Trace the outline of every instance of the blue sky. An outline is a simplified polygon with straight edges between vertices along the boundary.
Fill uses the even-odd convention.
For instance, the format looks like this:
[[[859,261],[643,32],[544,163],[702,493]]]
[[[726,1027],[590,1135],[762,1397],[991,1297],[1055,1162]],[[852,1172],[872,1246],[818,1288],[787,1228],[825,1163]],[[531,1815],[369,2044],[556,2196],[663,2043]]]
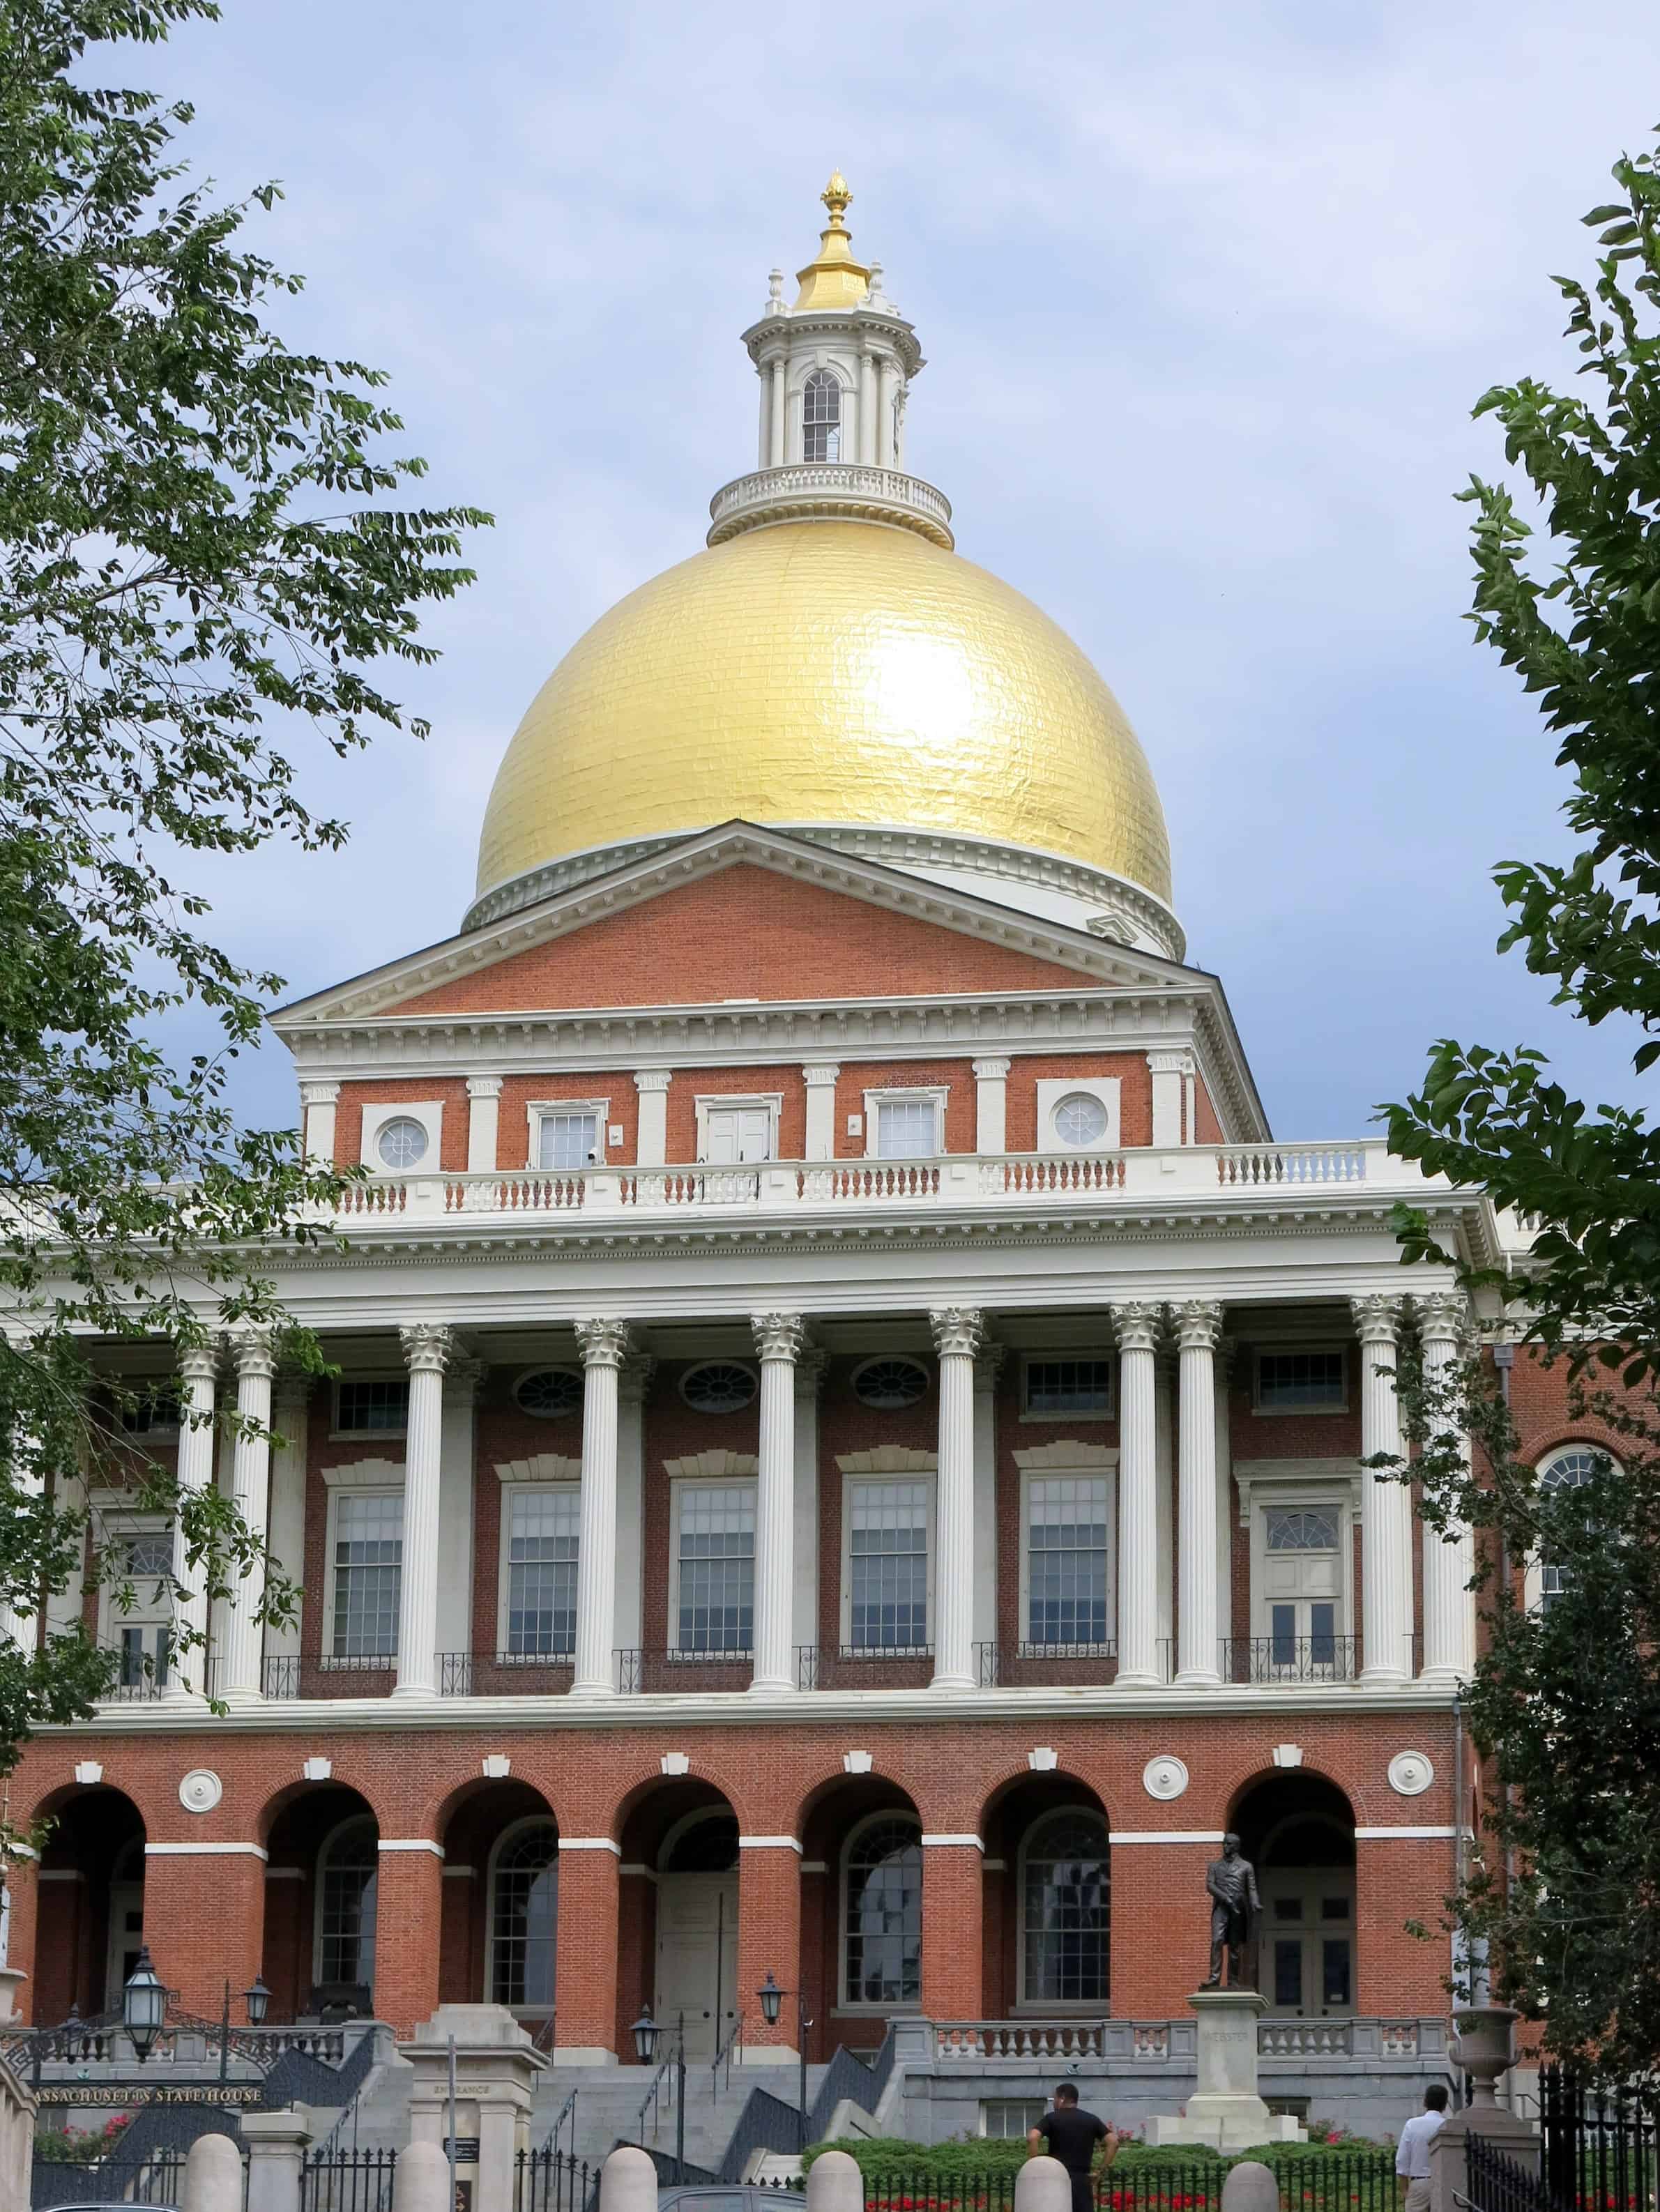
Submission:
[[[530,5],[520,0],[226,0],[224,18],[95,70],[195,100],[190,157],[228,194],[278,177],[287,198],[249,241],[309,281],[278,319],[289,339],[384,366],[435,499],[473,501],[499,518],[475,548],[480,582],[429,626],[439,666],[400,678],[402,697],[434,724],[424,747],[392,737],[344,769],[296,735],[311,797],[355,823],[344,856],[271,852],[204,875],[223,939],[306,990],[447,933],[470,898],[477,827],[496,764],[525,705],[569,645],[617,597],[699,546],[708,495],[752,463],[755,380],[736,338],[765,299],[767,269],[810,257],[830,165],[848,173],[857,249],[879,258],[928,357],[909,414],[909,464],[953,500],[960,549],[1035,598],[1095,659],[1137,726],[1163,791],[1191,958],[1222,974],[1278,1134],[1358,1134],[1376,1103],[1413,1084],[1433,1036],[1542,1043],[1590,1098],[1636,1098],[1627,1038],[1567,1023],[1516,958],[1496,959],[1495,860],[1560,851],[1562,781],[1531,706],[1468,628],[1467,513],[1452,497],[1471,471],[1500,469],[1498,434],[1468,410],[1495,380],[1573,373],[1549,271],[1590,264],[1580,216],[1660,112],[1660,15],[1590,18],[1559,4],[1225,5],[843,0],[834,10],[730,0]],[[245,1065],[234,1096],[250,1120],[293,1118],[288,1056],[272,1045]]]

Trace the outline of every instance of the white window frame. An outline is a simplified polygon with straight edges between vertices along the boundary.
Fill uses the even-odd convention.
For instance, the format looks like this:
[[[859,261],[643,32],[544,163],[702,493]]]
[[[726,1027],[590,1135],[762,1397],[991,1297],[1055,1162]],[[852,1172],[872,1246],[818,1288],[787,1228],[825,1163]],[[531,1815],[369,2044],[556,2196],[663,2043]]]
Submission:
[[[402,1463],[376,1460],[324,1470],[323,1478],[327,1492],[325,1538],[325,1577],[319,1653],[321,1660],[338,1671],[349,1671],[353,1657],[380,1671],[388,1656],[395,1662],[399,1655],[395,1644],[392,1655],[337,1655],[332,1649],[337,1582],[337,1504],[341,1495],[406,1495],[405,1469]],[[400,1552],[400,1605],[404,1561]],[[407,1542],[406,1527],[403,1540]]]
[[[340,1425],[340,1391],[343,1384],[383,1382],[409,1382],[408,1369],[377,1369],[367,1370],[350,1370],[335,1377],[331,1386],[331,1424],[329,1437],[330,1442],[358,1443],[404,1438],[407,1435],[407,1422],[400,1428],[344,1430]]]
[[[977,2136],[981,2139],[994,2141],[1025,2141],[1031,2126],[1039,2124],[1049,2108],[1049,2100],[1045,2094],[1035,2098],[1004,2097],[981,2100],[978,2107]],[[1021,2107],[1033,2115],[1032,2118],[1013,2136],[1002,2135],[992,2136],[987,2124],[988,2109],[993,2106]]]
[[[680,1645],[679,1600],[681,1559],[679,1544],[682,1529],[682,1494],[687,1488],[748,1487],[757,1494],[757,1520],[758,1531],[758,1474],[733,1471],[672,1476],[670,1485],[668,1607],[666,1626],[666,1648],[669,1654],[681,1656],[690,1662],[703,1661],[714,1663],[735,1663],[753,1657],[753,1639],[748,1650],[709,1650]],[[760,1561],[754,1556],[755,1577],[758,1580]]]
[[[934,1109],[934,1148],[931,1155],[904,1156],[892,1164],[903,1165],[906,1158],[941,1158],[945,1156],[946,1117],[950,1094],[950,1085],[918,1085],[866,1090],[863,1094],[866,1158],[873,1161],[884,1158],[878,1150],[880,1129],[880,1108],[886,1104],[933,1103]]]
[[[1109,1912],[1110,1917],[1111,1850],[1109,1820],[1100,1807],[1079,1802],[1069,1802],[1048,1807],[1027,1824],[1016,1852],[1015,1977],[1017,1995],[1012,2009],[1016,2016],[1035,2014],[1099,2017],[1110,2009],[1110,2000],[1053,1999],[1030,1996],[1026,1989],[1026,1875],[1031,1836],[1063,1814],[1080,1814],[1100,1821],[1106,1842],[1105,1856],[1109,1870]],[[1110,1929],[1109,1925],[1107,1969],[1110,1991],[1111,1980]]]
[[[849,1862],[860,1835],[879,1823],[898,1822],[915,1826],[922,1875],[923,1908],[926,1911],[926,1849],[921,1845],[922,1826],[919,1816],[904,1808],[891,1807],[871,1813],[855,1823],[843,1843],[838,1861],[837,1913],[836,1930],[837,2012],[855,2016],[910,2016],[921,2014],[921,1997],[915,2004],[850,1999],[848,1993],[847,1962]]]
[[[1034,1481],[1058,1479],[1105,1480],[1107,1504],[1106,1641],[1115,1644],[1117,1633],[1117,1507],[1118,1449],[1078,1443],[1061,1443],[1015,1455],[1019,1471],[1019,1571],[1018,1633],[1016,1642],[1023,1647],[1031,1645],[1030,1627],[1031,1486]]]
[[[512,1501],[518,1496],[544,1496],[555,1491],[580,1501],[580,1480],[523,1480],[523,1467],[514,1467],[510,1472],[499,1468],[500,1498],[498,1542],[498,1592],[496,1656],[507,1655],[510,1607],[510,1559]],[[558,1665],[567,1663],[571,1655],[543,1654],[544,1664]],[[531,1655],[515,1656],[513,1664],[532,1666],[537,1662]],[[579,1511],[579,1568],[580,1571],[580,1515]]]
[[[529,1102],[526,1111],[530,1121],[528,1173],[572,1173],[579,1170],[544,1169],[540,1165],[543,1120],[562,1115],[593,1115],[596,1127],[595,1165],[603,1166],[608,1162],[607,1142],[611,1116],[611,1100],[608,1097],[598,1098],[550,1099]]]
[[[1086,1077],[1083,1078],[1038,1079],[1037,1085],[1037,1151],[1040,1153],[1086,1158],[1120,1148],[1122,1079]],[[1077,1146],[1062,1141],[1055,1129],[1055,1111],[1065,1099],[1081,1093],[1102,1105],[1107,1116],[1106,1130],[1098,1144]]]
[[[926,1645],[915,1648],[919,1657],[937,1645],[937,1461],[933,1454],[891,1455],[927,1461],[925,1465],[860,1469],[854,1474],[844,1471],[842,1486],[842,1554],[840,1583],[839,1649],[854,1650],[851,1635],[853,1577],[851,1546],[854,1494],[860,1485],[914,1483],[925,1487],[925,1534],[927,1552],[926,1602],[928,1635]],[[906,1663],[906,1649],[894,1646],[893,1664]],[[889,1646],[860,1646],[860,1650],[885,1651]]]
[[[1266,1590],[1267,1519],[1269,1510],[1313,1510],[1331,1513],[1337,1521],[1340,1595],[1339,1618],[1335,1632],[1340,1644],[1357,1635],[1353,1582],[1354,1535],[1359,1511],[1354,1485],[1311,1481],[1277,1480],[1255,1483],[1241,1492],[1249,1517],[1251,1638],[1256,1642],[1270,1637],[1269,1601]]]
[[[489,1851],[486,1867],[483,1975],[480,2002],[493,2003],[497,1874],[500,1857],[504,1849],[522,1832],[532,1827],[551,1826],[555,1836],[555,1876],[557,1887],[559,1833],[557,1822],[551,1812],[532,1813],[513,1821],[498,1835]],[[558,1905],[555,1903],[556,1950],[554,2002],[547,2004],[528,2004],[514,2008],[514,2016],[528,2019],[551,2018],[556,2010],[557,1983],[556,1949]]]
[[[830,370],[841,386],[840,428],[842,464],[811,463],[811,466],[845,465],[858,451],[857,385],[844,362],[819,348],[798,357],[787,386],[786,430],[787,462],[805,464],[805,392],[809,378],[821,369]]]
[[[398,1179],[441,1173],[443,1103],[440,1101],[420,1102],[378,1102],[363,1105],[359,1162],[372,1174],[383,1179]],[[390,1122],[406,1118],[419,1122],[426,1135],[428,1147],[420,1162],[411,1168],[393,1168],[380,1161],[378,1146],[380,1133]]]
[[[710,1112],[727,1109],[766,1112],[769,1117],[768,1163],[750,1163],[751,1168],[777,1161],[780,1152],[780,1132],[783,1093],[763,1094],[717,1094],[698,1095],[694,1097],[696,1164],[708,1164]]]
[[[1253,1346],[1250,1352],[1251,1410],[1253,1416],[1271,1419],[1324,1418],[1347,1414],[1353,1409],[1356,1361],[1353,1346],[1340,1340],[1329,1340],[1317,1341],[1294,1340],[1261,1342]],[[1285,1356],[1302,1353],[1336,1353],[1343,1361],[1343,1395],[1340,1403],[1293,1407],[1265,1406],[1262,1401],[1261,1363],[1264,1356]]]
[[[1623,1468],[1620,1459],[1608,1445],[1596,1439],[1572,1437],[1557,1440],[1535,1462],[1535,1474],[1541,1479],[1548,1468],[1558,1459],[1572,1452],[1592,1452],[1608,1457],[1618,1472]],[[1523,1571],[1523,1602],[1528,1612],[1541,1611],[1544,1596],[1542,1582],[1543,1559],[1536,1547],[1529,1551]]]
[[[1037,1350],[1021,1353],[1018,1421],[1024,1425],[1052,1425],[1058,1423],[1113,1422],[1118,1414],[1117,1362],[1109,1350],[1085,1346]],[[1104,1362],[1107,1369],[1107,1403],[1104,1409],[1092,1411],[1073,1408],[1054,1411],[1035,1411],[1029,1409],[1029,1374],[1031,1364],[1085,1361]]]
[[[124,1612],[115,1606],[113,1591],[106,1580],[100,1583],[98,1612],[98,1642],[100,1649],[116,1650],[123,1628],[171,1628],[176,1616],[175,1594],[169,1585],[160,1601],[154,1601],[143,1592],[144,1577],[131,1577],[122,1572],[121,1581],[133,1580],[137,1601],[131,1611]],[[121,1544],[151,1535],[172,1536],[173,1523],[167,1513],[132,1509],[125,1501],[125,1493],[117,1490],[92,1492],[88,1504],[94,1515],[96,1541]],[[170,1674],[179,1664],[179,1655],[170,1656]]]
[[[174,1419],[152,1423],[144,1428],[127,1428],[123,1417],[128,1411],[137,1409],[117,1401],[111,1406],[117,1429],[116,1442],[137,1443],[155,1439],[177,1439],[184,1425],[185,1388],[180,1380],[165,1376],[150,1376],[140,1374],[125,1374],[110,1378],[124,1390],[132,1392],[141,1404],[154,1407],[155,1396],[169,1395],[173,1400]]]

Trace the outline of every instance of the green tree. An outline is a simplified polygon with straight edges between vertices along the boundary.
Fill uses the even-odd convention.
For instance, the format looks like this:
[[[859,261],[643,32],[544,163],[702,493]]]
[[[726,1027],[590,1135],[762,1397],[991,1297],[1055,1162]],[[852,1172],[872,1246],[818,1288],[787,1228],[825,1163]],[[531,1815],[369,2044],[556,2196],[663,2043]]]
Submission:
[[[292,1133],[239,1130],[224,1095],[228,1063],[256,1035],[279,977],[244,969],[214,941],[189,869],[197,854],[248,854],[278,838],[312,850],[338,846],[344,825],[307,810],[286,745],[296,734],[345,756],[382,728],[424,732],[376,683],[376,663],[428,664],[420,612],[471,580],[459,553],[475,510],[402,508],[393,497],[423,465],[386,453],[400,425],[373,368],[289,349],[266,323],[269,308],[300,285],[244,245],[253,204],[269,210],[276,186],[228,206],[187,183],[175,149],[190,107],[92,83],[107,40],[158,41],[186,19],[217,15],[211,0],[0,0],[0,1601],[22,1631],[0,1645],[0,1773],[37,1725],[86,1714],[110,1667],[81,1634],[41,1635],[44,1601],[79,1578],[89,1529],[64,1473],[119,1449],[142,1504],[177,1511],[192,1568],[221,1593],[258,1556],[248,1528],[213,1492],[189,1495],[122,1437],[130,1390],[94,1381],[90,1344],[159,1337],[185,1346],[239,1324],[275,1329],[302,1365],[321,1365],[317,1345],[289,1330],[258,1260],[261,1245],[318,1238],[337,1182],[307,1166]],[[161,1041],[190,1018],[212,1042],[179,1064]],[[123,1602],[133,1595],[111,1547],[98,1561]],[[267,1608],[289,1601],[273,1577]]]
[[[1475,1362],[1438,1388],[1407,1365],[1401,1379],[1432,1521],[1462,1516],[1482,1532],[1478,1584],[1486,1645],[1469,1692],[1469,1717],[1484,1761],[1484,1834],[1452,1913],[1490,1956],[1493,1996],[1542,2021],[1548,2049],[1608,2076],[1651,2074],[1660,2046],[1660,1133],[1640,1111],[1575,1100],[1529,1047],[1504,1052],[1442,1040],[1419,1094],[1384,1109],[1391,1149],[1517,1210],[1535,1232],[1530,1259],[1515,1275],[1477,1274],[1504,1299],[1524,1343],[1568,1370],[1577,1416],[1601,1421],[1614,1452],[1583,1486],[1553,1491],[1517,1454],[1516,1432],[1493,1372]],[[1488,392],[1475,410],[1503,425],[1507,460],[1526,482],[1529,514],[1504,485],[1474,480],[1475,629],[1534,694],[1572,783],[1563,808],[1576,848],[1566,863],[1506,861],[1494,873],[1510,920],[1499,942],[1555,984],[1554,999],[1590,1024],[1624,1016],[1647,1034],[1633,1052],[1639,1075],[1660,1054],[1660,173],[1649,153],[1615,163],[1620,198],[1585,217],[1601,235],[1595,282],[1557,277],[1585,384],[1569,395],[1529,379]],[[1517,1593],[1523,1564],[1542,1554],[1563,1583],[1548,1609],[1528,1609]],[[1400,1224],[1408,1260],[1434,1249],[1423,1217],[1404,1212]]]

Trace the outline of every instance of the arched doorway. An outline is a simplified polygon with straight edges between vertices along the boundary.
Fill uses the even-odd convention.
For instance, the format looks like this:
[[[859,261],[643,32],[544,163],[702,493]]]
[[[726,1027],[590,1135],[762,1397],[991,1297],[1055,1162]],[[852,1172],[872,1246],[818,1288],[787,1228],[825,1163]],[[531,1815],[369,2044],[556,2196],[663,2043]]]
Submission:
[[[989,2017],[1030,2015],[1100,2017],[1109,2010],[1110,2000],[1110,1860],[1108,1814],[1097,1792],[1076,1778],[1056,1773],[1021,1778],[987,1806],[980,1823],[987,1857],[984,2002]]]
[[[1353,1811],[1343,1792],[1320,1775],[1296,1772],[1262,1780],[1243,1792],[1230,1825],[1238,1832],[1244,1856],[1255,1865],[1262,1911],[1257,1937],[1257,1984],[1274,2013],[1284,2016],[1343,2016],[1353,2013],[1356,2001],[1356,1862]]]
[[[643,1997],[660,2023],[672,2031],[684,2019],[686,2054],[692,2060],[710,2060],[732,2035],[743,2006],[737,1986],[739,1917],[738,1821],[730,1802],[709,1784],[689,1781],[653,1791],[627,1816],[622,1848],[624,1869],[639,1869],[635,1880],[652,1894],[652,1942],[648,1964],[642,1944],[636,1968]]]
[[[373,2012],[379,1925],[379,1827],[374,1811],[356,1790],[332,1781],[283,1793],[268,1820],[265,1929],[261,1973],[272,1994],[268,2017],[273,2021],[368,2015]]]
[[[438,1832],[445,1854],[440,1973],[441,2002],[491,2002],[506,2006],[534,2030],[556,2016],[560,1833],[552,1810],[541,1793],[526,1782],[505,1779],[470,1785],[440,1818]]]
[[[38,1875],[39,1916],[36,1944],[36,2019],[44,2025],[60,2021],[75,2008],[86,2018],[120,2010],[123,1986],[135,1967],[143,1939],[145,1827],[137,1805],[119,1790],[101,1786],[81,1790],[42,1810],[52,1820]]]
[[[836,1780],[807,1802],[801,1814],[801,1980],[813,2025],[808,2039],[812,2058],[827,2058],[839,2043],[860,2048],[880,2044],[889,2016],[921,2010],[923,1865],[921,1820],[913,1800],[894,1783],[873,1775]]]

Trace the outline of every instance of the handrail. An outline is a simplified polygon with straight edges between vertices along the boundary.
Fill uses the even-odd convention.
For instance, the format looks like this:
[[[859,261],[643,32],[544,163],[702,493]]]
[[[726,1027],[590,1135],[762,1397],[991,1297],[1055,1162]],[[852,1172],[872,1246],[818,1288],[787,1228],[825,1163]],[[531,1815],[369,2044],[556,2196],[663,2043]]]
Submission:
[[[660,2124],[662,2108],[673,2109],[674,2078],[678,2063],[676,2057],[672,2055],[660,2062],[654,2074],[651,2083],[635,2116],[635,2131],[642,2139],[646,2136],[648,2113],[651,2114],[651,2132],[654,2135]],[[669,2083],[666,2098],[662,2094],[666,2076]]]
[[[570,2156],[575,2159],[575,2114],[579,2092],[573,2087],[556,2113],[550,2130],[541,2147],[542,2152],[556,2155],[558,2139],[567,2116],[572,2117],[572,2150]]]
[[[717,2047],[711,2069],[711,2094],[716,2094],[721,2087],[729,2087],[733,2051],[742,2049],[745,2019],[741,2010],[737,2015],[734,2026],[724,2044]],[[725,2083],[721,2081],[724,2068]]]

